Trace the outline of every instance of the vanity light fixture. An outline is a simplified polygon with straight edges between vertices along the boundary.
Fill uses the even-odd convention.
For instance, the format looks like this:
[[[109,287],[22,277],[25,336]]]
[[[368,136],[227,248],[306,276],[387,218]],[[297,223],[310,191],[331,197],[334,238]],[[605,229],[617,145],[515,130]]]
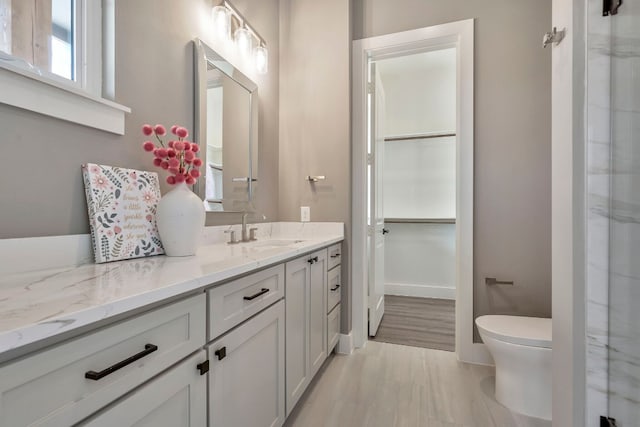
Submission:
[[[231,12],[228,8],[223,5],[219,5],[212,8],[212,18],[214,27],[217,34],[220,39],[225,40],[229,40],[231,32]]]
[[[253,54],[253,59],[256,69],[259,74],[264,74],[268,72],[268,51],[265,40],[252,28],[246,20],[229,1],[224,0],[212,9],[212,17],[214,25],[219,36],[225,40],[230,40],[232,28],[237,24],[237,28],[233,34],[233,40],[236,47],[243,56],[248,57]],[[255,39],[257,47],[253,48]]]

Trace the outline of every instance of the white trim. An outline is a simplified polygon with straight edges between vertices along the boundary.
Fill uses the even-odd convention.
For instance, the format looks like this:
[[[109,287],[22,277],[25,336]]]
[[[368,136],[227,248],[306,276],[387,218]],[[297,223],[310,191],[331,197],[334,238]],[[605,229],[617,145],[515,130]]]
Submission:
[[[457,79],[457,149],[456,162],[457,176],[456,207],[457,211],[456,242],[456,351],[458,360],[472,362],[486,360],[484,344],[473,344],[473,170],[474,148],[473,134],[474,106],[473,100],[474,52],[474,21],[470,19],[451,23],[353,41],[352,76],[352,130],[352,275],[352,316],[354,345],[361,348],[367,341],[367,300],[366,209],[367,205],[366,184],[366,88],[367,62],[369,57],[377,59],[451,46],[456,47],[458,56]]]
[[[78,46],[82,53],[78,59],[83,62],[75,69],[79,77],[77,83],[44,71],[28,68],[26,62],[20,60],[12,61],[0,60],[0,103],[9,105],[52,117],[117,134],[124,136],[125,114],[131,112],[130,108],[101,97],[102,87],[102,9],[101,2],[82,0],[79,4],[80,21],[77,40]],[[106,12],[111,11],[110,7],[107,2]],[[21,66],[15,64],[26,64]]]
[[[424,284],[385,283],[385,295],[406,296],[413,297],[442,299],[455,300],[456,296],[455,288],[443,286]]]
[[[353,336],[351,332],[348,334],[340,334],[338,343],[336,347],[336,353],[341,354],[348,355],[352,353],[354,349],[353,340]]]

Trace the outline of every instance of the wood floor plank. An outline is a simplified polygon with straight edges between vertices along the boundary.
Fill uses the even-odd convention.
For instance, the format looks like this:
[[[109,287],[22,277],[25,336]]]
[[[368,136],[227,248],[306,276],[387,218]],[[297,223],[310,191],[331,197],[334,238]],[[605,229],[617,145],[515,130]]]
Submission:
[[[385,295],[385,313],[380,325],[376,336],[371,339],[376,341],[418,347],[449,351],[455,351],[455,300],[409,297]]]

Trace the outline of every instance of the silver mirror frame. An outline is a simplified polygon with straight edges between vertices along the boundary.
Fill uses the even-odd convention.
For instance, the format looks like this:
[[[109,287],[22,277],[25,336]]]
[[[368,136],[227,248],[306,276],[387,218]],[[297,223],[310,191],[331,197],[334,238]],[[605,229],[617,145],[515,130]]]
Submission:
[[[255,143],[254,139],[254,126],[257,126],[257,108],[253,105],[256,101],[258,85],[237,69],[223,57],[197,37],[193,42],[194,46],[194,134],[193,141],[200,146],[200,155],[206,165],[206,143],[204,147],[202,142],[207,140],[207,130],[206,126],[207,110],[206,94],[207,82],[207,62],[209,62],[227,76],[247,90],[250,95],[250,111],[251,117],[249,131],[248,151],[249,173],[247,181],[247,202],[252,203],[254,190],[253,186],[255,181],[253,166],[253,158],[255,154],[253,148]],[[206,179],[199,179],[194,186],[194,191],[204,202],[205,196]],[[224,210],[222,211],[207,211],[210,212],[242,212]]]

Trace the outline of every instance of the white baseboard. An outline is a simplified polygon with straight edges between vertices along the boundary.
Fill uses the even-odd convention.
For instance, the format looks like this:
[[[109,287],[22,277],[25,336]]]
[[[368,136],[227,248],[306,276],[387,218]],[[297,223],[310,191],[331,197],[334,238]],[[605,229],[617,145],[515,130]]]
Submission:
[[[348,355],[352,353],[354,348],[353,341],[353,336],[351,331],[349,334],[340,334],[339,341],[336,348],[336,353]]]
[[[385,295],[404,296],[445,299],[455,300],[456,296],[456,289],[449,287],[429,285],[405,284],[389,283],[385,283]]]

